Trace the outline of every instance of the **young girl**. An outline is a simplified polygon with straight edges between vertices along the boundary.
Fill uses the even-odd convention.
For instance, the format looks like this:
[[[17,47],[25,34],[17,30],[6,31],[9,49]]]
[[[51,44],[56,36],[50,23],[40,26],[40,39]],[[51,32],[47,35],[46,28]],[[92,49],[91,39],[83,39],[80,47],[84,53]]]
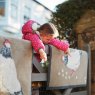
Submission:
[[[31,41],[31,43],[35,51],[40,54],[40,58],[44,60],[45,61],[47,61],[47,56],[45,52],[45,48],[44,44],[48,44],[52,45],[61,50],[65,52],[64,53],[68,54],[69,44],[65,41],[60,41],[59,39],[55,38],[59,35],[57,30],[55,26],[53,25],[55,24],[50,23],[46,23],[40,26],[40,29],[39,27],[38,31],[33,30],[33,24],[37,23],[36,22],[32,20],[27,21],[23,26],[22,29],[23,36],[23,39]]]

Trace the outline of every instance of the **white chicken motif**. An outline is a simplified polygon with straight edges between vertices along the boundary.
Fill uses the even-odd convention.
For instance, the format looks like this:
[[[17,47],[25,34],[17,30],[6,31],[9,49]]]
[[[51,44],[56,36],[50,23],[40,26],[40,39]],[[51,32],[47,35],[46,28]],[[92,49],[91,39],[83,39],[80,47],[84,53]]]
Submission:
[[[17,78],[16,68],[14,62],[14,61],[11,55],[11,45],[9,41],[10,40],[5,40],[3,46],[0,50],[0,91],[3,92],[7,92],[11,94],[9,95],[23,95],[20,84],[19,80]]]
[[[71,69],[71,70],[75,71],[79,68],[80,64],[81,50],[73,49],[70,48],[70,56],[68,55],[62,57],[63,62],[66,64],[67,68]]]

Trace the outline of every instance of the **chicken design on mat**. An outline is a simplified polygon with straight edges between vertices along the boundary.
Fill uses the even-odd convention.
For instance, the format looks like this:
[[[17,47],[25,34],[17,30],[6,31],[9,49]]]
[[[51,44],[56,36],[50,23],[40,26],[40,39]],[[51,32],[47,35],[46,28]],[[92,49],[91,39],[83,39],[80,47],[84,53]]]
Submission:
[[[19,81],[17,77],[16,67],[15,66],[13,57],[12,59],[11,50],[11,45],[10,41],[6,39],[3,44],[2,48],[0,48],[0,92],[9,93],[11,95],[23,95],[21,88],[20,82]]]

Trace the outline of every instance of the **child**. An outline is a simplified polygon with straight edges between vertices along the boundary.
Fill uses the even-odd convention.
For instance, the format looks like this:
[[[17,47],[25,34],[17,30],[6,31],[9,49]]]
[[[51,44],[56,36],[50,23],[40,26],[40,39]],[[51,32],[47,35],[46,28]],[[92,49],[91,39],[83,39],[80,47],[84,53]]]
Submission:
[[[52,45],[61,50],[65,52],[64,53],[68,54],[69,52],[68,53],[69,45],[66,41],[60,41],[59,39],[55,38],[59,35],[57,30],[55,26],[51,23],[46,23],[41,26],[40,27],[38,30],[38,31],[33,30],[33,27],[32,27],[34,23],[37,23],[35,21],[31,20],[28,21],[23,25],[22,30],[23,35],[23,39],[31,41],[33,47],[36,52],[40,54],[40,58],[44,60],[45,61],[47,61],[47,56],[45,52],[45,48],[44,44],[48,44]]]

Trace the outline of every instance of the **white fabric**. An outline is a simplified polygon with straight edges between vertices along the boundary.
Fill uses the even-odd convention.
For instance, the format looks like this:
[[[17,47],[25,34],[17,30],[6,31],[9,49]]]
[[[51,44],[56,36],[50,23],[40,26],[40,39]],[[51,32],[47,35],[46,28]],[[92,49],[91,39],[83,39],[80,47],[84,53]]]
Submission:
[[[31,27],[32,27],[32,29],[36,31],[38,27],[37,23],[33,23]]]
[[[10,58],[6,58],[1,55],[3,54],[0,54],[0,88],[1,92],[2,90],[6,92],[10,92],[12,94],[15,92],[21,91],[21,87],[19,82],[17,78],[16,68],[15,67],[14,60]]]

